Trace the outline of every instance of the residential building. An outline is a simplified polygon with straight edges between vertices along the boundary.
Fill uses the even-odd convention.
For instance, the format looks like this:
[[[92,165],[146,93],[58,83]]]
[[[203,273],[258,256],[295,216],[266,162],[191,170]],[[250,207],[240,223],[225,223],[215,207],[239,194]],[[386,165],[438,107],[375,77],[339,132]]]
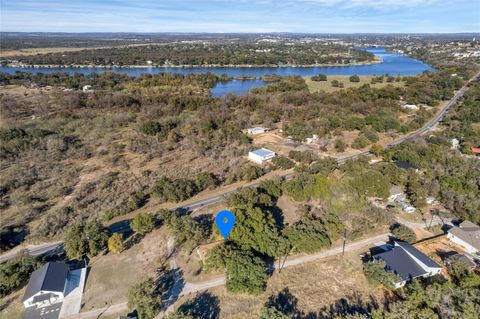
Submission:
[[[411,245],[405,242],[395,241],[392,249],[373,256],[373,258],[385,261],[386,265],[386,269],[393,272],[401,277],[401,280],[394,285],[398,288],[404,286],[409,281],[415,278],[422,277],[430,277],[441,273],[442,267],[440,266],[427,256]]]
[[[448,231],[447,237],[453,242],[463,247],[468,253],[475,254],[480,254],[480,226],[477,225],[469,221],[463,221],[458,227],[454,226],[450,229]]]
[[[30,278],[26,291],[22,300],[25,307],[30,307],[35,306],[39,307],[63,301],[67,278],[69,270],[69,266],[63,263],[49,262],[44,265],[39,269],[33,272]]]
[[[264,133],[268,131],[269,129],[270,128],[258,127],[253,127],[255,128],[251,128],[247,129],[247,133],[252,135]]]
[[[275,157],[275,153],[274,152],[264,148],[263,148],[252,151],[250,151],[248,155],[248,158],[253,161],[259,164],[262,164],[274,158]]]
[[[475,154],[476,156],[480,156],[480,148],[478,148],[472,147],[471,150],[471,152]]]
[[[85,85],[82,87],[82,91],[87,93],[88,92],[93,92],[92,86],[90,85]]]

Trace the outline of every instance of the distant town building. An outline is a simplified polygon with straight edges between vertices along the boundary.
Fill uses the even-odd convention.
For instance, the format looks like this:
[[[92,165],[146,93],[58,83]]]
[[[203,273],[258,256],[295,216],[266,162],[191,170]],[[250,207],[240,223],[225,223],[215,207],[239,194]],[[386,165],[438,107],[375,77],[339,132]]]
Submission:
[[[420,108],[414,104],[408,104],[408,103],[404,101],[400,101],[400,107],[404,109],[411,110],[417,110]]]
[[[69,270],[69,266],[62,263],[49,262],[39,269],[33,272],[31,276],[25,293],[23,299],[24,306],[27,307],[49,305],[54,303],[63,301],[67,277]]]
[[[373,256],[374,259],[383,260],[386,264],[386,269],[393,272],[401,277],[400,281],[395,283],[395,287],[398,288],[403,286],[410,280],[420,277],[430,277],[441,273],[442,267],[440,266],[427,256],[411,245],[405,242],[396,241],[392,249],[382,253]]]
[[[85,85],[82,87],[82,91],[85,92],[93,92],[92,86],[90,85]]]
[[[463,221],[458,227],[454,226],[450,229],[448,231],[447,237],[453,242],[465,248],[467,252],[474,254],[480,253],[480,226],[477,225],[469,221]]]
[[[270,128],[258,127],[253,127],[255,128],[251,128],[247,129],[247,133],[252,135],[264,133],[268,131],[269,129]]]
[[[472,147],[471,150],[471,152],[475,154],[476,156],[480,156],[480,148],[478,148]]]
[[[274,152],[264,148],[263,148],[252,151],[250,151],[248,155],[248,158],[253,161],[259,164],[263,164],[267,161],[269,161],[275,157],[275,153]]]

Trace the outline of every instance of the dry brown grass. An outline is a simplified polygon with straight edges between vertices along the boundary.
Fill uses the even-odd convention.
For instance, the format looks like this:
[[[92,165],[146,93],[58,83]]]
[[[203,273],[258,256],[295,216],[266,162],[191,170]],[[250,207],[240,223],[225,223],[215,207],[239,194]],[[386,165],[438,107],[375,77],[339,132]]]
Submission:
[[[26,287],[16,291],[1,299],[0,300],[0,318],[5,319],[19,319],[23,318],[24,306],[21,300],[25,292]]]
[[[405,85],[405,81],[393,82],[388,83],[385,78],[383,83],[370,84],[372,78],[375,76],[359,76],[360,82],[349,82],[349,76],[335,76],[327,75],[327,81],[312,81],[310,77],[304,77],[307,85],[310,92],[320,92],[318,91],[332,92],[344,89],[360,87],[364,84],[369,84],[374,88],[380,88],[384,87],[389,84],[397,87],[401,87]],[[331,81],[336,80],[344,84],[344,88],[332,87]]]
[[[276,295],[286,287],[298,300],[298,311],[305,313],[316,313],[343,298],[350,300],[359,298],[360,300],[367,301],[372,293],[372,289],[368,284],[362,272],[362,263],[359,255],[362,251],[347,253],[344,258],[336,256],[294,267],[284,269],[281,273],[275,272],[269,280],[266,291],[258,296],[239,295],[227,293],[224,287],[218,287],[208,291],[218,298],[221,310],[220,317],[229,319],[238,318],[253,318],[257,316],[270,296]],[[193,296],[180,298],[177,302],[177,307]],[[381,299],[381,291],[374,290],[372,295],[376,298]]]
[[[145,238],[139,243],[119,254],[110,253],[104,256],[97,257],[92,259],[90,264],[91,268],[87,278],[83,300],[84,306],[81,311],[88,311],[94,308],[101,308],[108,304],[115,304],[127,301],[127,293],[130,287],[139,282],[154,274],[156,269],[163,265],[166,262],[167,252],[166,244],[167,240],[167,233],[165,228],[160,228],[145,236]]]

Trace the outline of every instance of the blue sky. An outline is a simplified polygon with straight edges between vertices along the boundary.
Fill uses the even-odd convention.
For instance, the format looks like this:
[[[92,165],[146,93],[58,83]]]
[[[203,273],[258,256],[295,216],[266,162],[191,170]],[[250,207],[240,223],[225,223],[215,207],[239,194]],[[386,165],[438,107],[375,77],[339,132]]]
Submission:
[[[60,32],[293,32],[326,33],[392,32],[397,33],[432,32],[480,32],[480,0],[292,0],[156,0],[97,0],[70,0],[66,1],[54,0],[1,0],[0,31]]]

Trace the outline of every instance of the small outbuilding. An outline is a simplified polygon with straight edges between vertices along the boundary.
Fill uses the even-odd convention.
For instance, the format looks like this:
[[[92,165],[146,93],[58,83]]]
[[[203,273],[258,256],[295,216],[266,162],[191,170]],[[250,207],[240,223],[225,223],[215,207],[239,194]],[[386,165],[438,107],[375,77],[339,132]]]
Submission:
[[[255,128],[251,128],[247,129],[247,133],[251,135],[254,135],[264,133],[270,130],[268,129],[270,128],[258,127],[253,127]]]
[[[67,276],[69,271],[69,266],[63,263],[49,262],[44,265],[39,269],[33,272],[30,278],[26,291],[22,300],[26,308],[29,307],[35,306],[39,307],[63,301],[65,288],[67,280]]]
[[[249,152],[248,157],[250,160],[259,164],[262,164],[273,159],[274,158],[276,154],[274,152],[264,148],[262,148],[252,151]]]

